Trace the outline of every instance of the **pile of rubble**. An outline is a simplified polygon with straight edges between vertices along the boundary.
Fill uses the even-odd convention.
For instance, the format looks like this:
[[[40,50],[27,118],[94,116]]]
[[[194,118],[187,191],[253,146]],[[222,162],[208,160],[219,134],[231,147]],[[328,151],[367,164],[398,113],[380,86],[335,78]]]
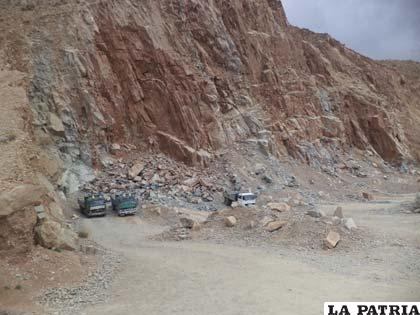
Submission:
[[[49,308],[56,310],[55,314],[61,314],[63,315],[79,313],[82,307],[88,305],[92,305],[105,302],[110,298],[109,292],[107,290],[111,284],[116,270],[120,268],[125,262],[120,254],[107,250],[96,244],[82,246],[83,252],[99,256],[101,262],[96,270],[88,274],[87,278],[79,285],[72,287],[58,287],[45,290],[39,298],[39,302]]]
[[[127,191],[132,192],[142,199],[155,203],[162,203],[177,206],[181,206],[194,205],[202,210],[215,210],[222,199],[223,190],[229,181],[228,177],[222,176],[218,176],[209,174],[210,170],[203,170],[192,168],[177,162],[163,155],[147,156],[133,160],[130,162],[124,162],[121,159],[114,163],[110,163],[98,177],[93,181],[84,186],[83,191],[91,193],[101,192],[107,194],[114,194],[121,191]]]

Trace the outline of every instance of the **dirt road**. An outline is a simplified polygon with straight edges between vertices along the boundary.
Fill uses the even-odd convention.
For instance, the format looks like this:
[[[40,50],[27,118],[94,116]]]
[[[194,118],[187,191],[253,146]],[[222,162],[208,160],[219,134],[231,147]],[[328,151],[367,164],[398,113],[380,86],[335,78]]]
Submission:
[[[420,268],[418,263],[420,250],[420,216],[405,214],[399,210],[402,203],[413,196],[398,196],[389,201],[382,200],[375,203],[343,204],[346,213],[352,216],[360,226],[370,230],[380,239],[390,233],[390,238],[367,250],[363,249],[354,253],[336,255],[330,252],[316,251],[304,260],[301,254],[291,249],[275,250],[264,248],[245,248],[193,241],[175,242],[156,242],[145,238],[160,232],[163,227],[149,224],[137,217],[120,219],[113,217],[83,222],[92,230],[94,239],[101,244],[120,252],[127,258],[127,264],[112,285],[112,298],[108,303],[90,307],[84,311],[84,315],[105,314],[286,314],[320,314],[325,301],[414,301],[420,299]],[[330,212],[335,207],[326,205],[323,210]],[[396,246],[392,240],[399,241]]]

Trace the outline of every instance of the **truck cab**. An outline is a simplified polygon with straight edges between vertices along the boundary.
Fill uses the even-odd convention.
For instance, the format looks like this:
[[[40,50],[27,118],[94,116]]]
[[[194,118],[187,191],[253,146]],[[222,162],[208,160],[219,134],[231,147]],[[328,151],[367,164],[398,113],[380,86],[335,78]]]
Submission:
[[[137,213],[137,209],[139,204],[138,200],[134,194],[128,193],[124,193],[122,194],[116,194],[112,199],[112,204],[113,210],[117,212],[118,216],[120,216],[133,215]]]
[[[86,216],[90,218],[90,217],[94,217],[105,216],[106,214],[106,201],[103,195],[101,194],[92,194],[90,195],[86,195],[83,199],[79,199],[78,201],[81,212]]]
[[[254,205],[256,204],[257,196],[256,194],[249,192],[245,193],[235,192],[225,192],[224,195],[224,203],[229,206],[231,206],[233,202],[237,202],[243,206],[247,206]]]
[[[237,200],[240,204],[244,206],[255,205],[256,203],[257,196],[253,193],[239,193],[238,196]]]

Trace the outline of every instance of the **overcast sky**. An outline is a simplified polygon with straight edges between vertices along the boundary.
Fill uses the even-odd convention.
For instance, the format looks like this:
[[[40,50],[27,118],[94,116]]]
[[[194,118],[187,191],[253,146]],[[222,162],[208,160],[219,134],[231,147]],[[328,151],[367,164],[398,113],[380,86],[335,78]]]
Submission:
[[[378,59],[416,59],[420,61],[420,0],[282,0],[290,23],[297,26],[308,28],[314,31],[328,33],[351,48],[370,57]]]

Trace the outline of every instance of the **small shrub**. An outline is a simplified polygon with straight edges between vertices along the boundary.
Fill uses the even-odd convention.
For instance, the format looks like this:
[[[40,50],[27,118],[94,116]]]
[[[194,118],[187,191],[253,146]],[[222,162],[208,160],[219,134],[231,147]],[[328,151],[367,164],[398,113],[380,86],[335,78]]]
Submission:
[[[17,290],[21,290],[23,288],[22,285],[19,284],[15,286],[16,291]]]
[[[54,248],[53,250],[59,253],[63,252],[62,251],[62,249],[60,248]]]

